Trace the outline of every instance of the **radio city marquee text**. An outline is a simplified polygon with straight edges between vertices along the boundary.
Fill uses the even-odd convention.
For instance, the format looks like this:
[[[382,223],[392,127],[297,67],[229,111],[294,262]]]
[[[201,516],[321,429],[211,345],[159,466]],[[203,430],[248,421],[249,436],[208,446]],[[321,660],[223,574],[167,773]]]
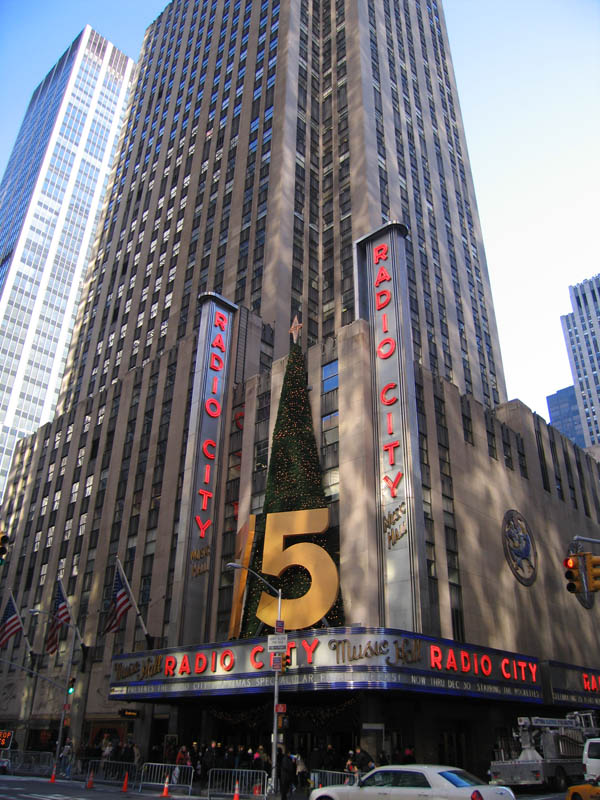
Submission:
[[[210,354],[208,366],[208,378],[209,396],[205,398],[203,410],[205,414],[214,419],[220,418],[222,413],[222,397],[223,393],[225,358],[227,349],[221,332],[226,332],[229,322],[228,316],[217,309],[214,313],[213,327],[219,329],[210,344]],[[202,477],[203,488],[198,488],[198,494],[202,499],[201,508],[203,512],[207,511],[209,502],[213,497],[213,463],[216,457],[217,442],[210,438],[206,438],[202,440],[201,449],[206,460]],[[212,522],[210,517],[203,518],[200,514],[196,514],[195,521],[199,532],[200,538],[204,538]]]
[[[381,446],[385,454],[384,460],[390,469],[383,477],[391,498],[396,498],[399,484],[403,477],[403,473],[396,463],[396,450],[400,445],[400,441],[395,438],[396,429],[393,411],[392,407],[396,405],[399,399],[397,395],[398,386],[397,382],[389,382],[381,390],[379,396],[380,403],[388,409],[385,414],[386,423],[385,427],[386,433],[391,439]],[[397,348],[397,342],[393,336],[389,336],[390,326],[387,309],[392,301],[392,278],[384,265],[379,265],[374,283],[375,290],[375,309],[382,312],[378,318],[384,335],[376,345],[376,352],[379,359],[385,360],[393,356]],[[388,259],[388,244],[381,244],[374,247],[373,252],[374,266]]]
[[[388,639],[360,639],[341,636],[332,638],[310,637],[289,641],[287,651],[292,667],[311,668],[382,666],[391,667],[411,667],[434,674],[508,682],[514,685],[535,685],[539,683],[538,664],[535,660],[514,654],[492,653],[469,650],[448,644],[427,642],[411,637]],[[151,678],[186,678],[196,676],[256,674],[272,669],[275,653],[268,653],[265,644],[207,648],[171,654],[160,654],[132,662],[114,662],[114,677],[117,681],[144,680]]]
[[[404,448],[401,441],[400,402],[399,386],[397,380],[388,380],[393,375],[382,376],[384,366],[388,359],[395,357],[390,363],[399,363],[397,334],[398,326],[394,301],[395,284],[386,264],[390,255],[388,244],[375,244],[372,249],[374,304],[373,320],[377,369],[377,403],[381,419],[379,439],[382,488],[383,531],[388,551],[392,549],[407,533],[407,508],[402,483],[404,476],[402,465],[404,458]]]
[[[596,674],[583,672],[582,677],[583,691],[590,693],[594,693],[600,695],[600,673]]]

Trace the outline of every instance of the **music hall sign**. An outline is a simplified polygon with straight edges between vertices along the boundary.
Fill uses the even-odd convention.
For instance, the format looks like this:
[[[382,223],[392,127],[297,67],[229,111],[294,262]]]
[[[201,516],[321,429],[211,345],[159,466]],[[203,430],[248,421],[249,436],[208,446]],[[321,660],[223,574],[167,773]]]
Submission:
[[[380,628],[341,628],[312,630],[289,634],[287,650],[291,663],[290,668],[280,676],[280,691],[289,692],[340,689],[390,689],[537,702],[542,702],[542,681],[539,661],[533,657],[424,636],[399,630]],[[265,637],[249,640],[241,640],[117,656],[113,658],[109,698],[119,700],[147,700],[271,691],[273,686],[272,654],[268,650]]]

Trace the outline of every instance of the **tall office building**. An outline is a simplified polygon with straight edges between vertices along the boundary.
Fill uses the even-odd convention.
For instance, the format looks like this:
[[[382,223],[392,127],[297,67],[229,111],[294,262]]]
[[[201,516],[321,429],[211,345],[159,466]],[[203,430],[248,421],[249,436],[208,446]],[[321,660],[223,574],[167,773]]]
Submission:
[[[568,437],[580,447],[584,448],[586,446],[584,438],[583,429],[574,385],[557,391],[552,395],[547,396],[547,402],[550,419],[550,423]]]
[[[3,492],[16,441],[53,417],[78,304],[81,279],[87,262],[125,110],[133,62],[87,25],[34,91],[0,186],[0,337],[1,341],[0,376],[0,498]]]
[[[597,612],[591,594],[577,599],[564,593],[560,565],[573,530],[591,535],[600,520],[600,484],[594,462],[506,393],[484,253],[441,5],[434,0],[174,0],[146,31],[124,136],[84,286],[56,417],[17,447],[1,519],[11,538],[9,563],[0,573],[0,597],[13,587],[18,608],[49,609],[58,575],[90,653],[90,666],[77,682],[70,723],[75,738],[95,747],[105,731],[136,735],[145,750],[174,734],[185,741],[265,742],[273,722],[270,667],[264,634],[274,629],[277,603],[265,590],[257,605],[256,639],[237,639],[245,588],[226,564],[258,555],[270,585],[291,565],[311,575],[306,597],[283,596],[281,614],[290,635],[291,668],[280,681],[290,717],[287,746],[310,748],[317,737],[331,736],[339,752],[361,740],[373,752],[415,741],[421,758],[478,767],[531,704],[590,703],[580,682],[595,646]],[[270,518],[264,536],[255,519],[264,504],[269,455],[292,329],[305,353],[311,411],[320,453],[326,508]],[[14,699],[20,678],[14,673],[6,679],[6,714],[37,746],[52,737],[62,700],[44,683],[27,691],[27,714]],[[114,633],[105,633],[118,555],[140,608]],[[41,667],[59,676],[70,653],[63,638],[58,655]],[[42,649],[44,629],[34,616],[27,631],[38,653]],[[137,721],[118,716],[122,702],[136,702]],[[150,651],[140,616],[154,641]]]
[[[600,408],[600,274],[569,288],[572,307],[572,312],[560,317],[574,383],[576,397],[586,446],[600,444],[600,423],[598,419]]]

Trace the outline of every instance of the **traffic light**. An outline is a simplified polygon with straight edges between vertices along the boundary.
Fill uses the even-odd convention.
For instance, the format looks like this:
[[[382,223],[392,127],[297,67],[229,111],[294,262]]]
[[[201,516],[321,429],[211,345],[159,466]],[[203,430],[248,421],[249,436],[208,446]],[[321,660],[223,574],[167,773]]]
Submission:
[[[281,659],[282,663],[281,670],[282,673],[285,673],[287,669],[291,666],[291,656],[288,654],[283,654]]]
[[[574,593],[580,593],[584,591],[583,576],[583,569],[585,569],[585,561],[587,554],[579,553],[581,554],[571,554],[564,559],[563,564],[566,569],[565,574],[567,581],[567,591]]]
[[[67,694],[70,695],[74,694],[76,680],[73,676],[72,678],[70,678],[67,690]]]
[[[7,556],[8,552],[9,536],[5,533],[0,531],[0,565],[3,565],[6,561]]]
[[[600,556],[595,556],[591,554],[587,554],[585,558],[585,562],[587,578],[587,588],[589,592],[593,592],[600,591]]]

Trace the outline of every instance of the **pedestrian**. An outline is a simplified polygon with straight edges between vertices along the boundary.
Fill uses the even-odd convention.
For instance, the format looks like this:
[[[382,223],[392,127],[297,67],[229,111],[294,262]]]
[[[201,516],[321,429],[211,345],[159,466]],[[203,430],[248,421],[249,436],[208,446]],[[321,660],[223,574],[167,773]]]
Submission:
[[[319,783],[321,782],[319,773],[323,766],[323,753],[316,743],[315,743],[308,757],[308,769],[310,773],[310,779],[314,788],[318,788]]]
[[[294,783],[295,773],[295,766],[289,754],[282,752],[279,768],[279,776],[281,800],[286,800]]]
[[[352,785],[356,782],[356,778],[358,775],[358,769],[354,761],[355,754],[353,750],[348,751],[348,752],[344,768],[344,772],[349,774],[343,783]]]
[[[71,779],[71,766],[73,751],[72,742],[70,738],[67,738],[60,754],[60,770],[65,778]]]
[[[260,767],[262,769],[268,774],[270,774],[271,763],[269,755],[266,752],[263,745],[259,745],[258,750],[259,755],[261,764]]]
[[[375,766],[373,758],[367,751],[362,749],[358,744],[355,749],[355,762],[359,772],[364,774]]]
[[[409,745],[405,747],[402,759],[402,764],[412,764],[416,763],[416,759],[415,755],[414,746],[413,745]]]
[[[210,770],[216,768],[217,762],[217,744],[215,740],[212,740],[210,747],[205,748],[204,752],[201,758],[202,772],[202,782],[208,782]]]
[[[121,757],[121,761],[128,763],[133,763],[134,759],[133,743],[130,738],[128,739],[122,750]]]
[[[307,767],[301,754],[299,752],[296,756],[296,769],[297,785],[299,789],[305,789],[308,785],[308,779],[309,777]]]
[[[325,751],[323,759],[323,768],[327,771],[337,771],[339,767],[339,760],[337,755],[334,749],[332,744],[328,744]]]

